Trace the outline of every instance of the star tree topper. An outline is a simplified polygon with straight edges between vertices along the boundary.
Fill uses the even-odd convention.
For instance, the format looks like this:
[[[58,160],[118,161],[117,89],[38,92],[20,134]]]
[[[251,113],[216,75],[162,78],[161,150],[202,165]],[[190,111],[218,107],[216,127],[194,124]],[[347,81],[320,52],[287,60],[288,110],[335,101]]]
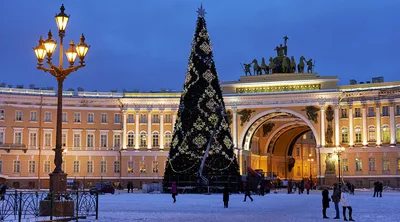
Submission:
[[[202,2],[200,8],[198,8],[197,12],[199,17],[205,17],[206,12],[205,11],[205,10],[202,5]]]

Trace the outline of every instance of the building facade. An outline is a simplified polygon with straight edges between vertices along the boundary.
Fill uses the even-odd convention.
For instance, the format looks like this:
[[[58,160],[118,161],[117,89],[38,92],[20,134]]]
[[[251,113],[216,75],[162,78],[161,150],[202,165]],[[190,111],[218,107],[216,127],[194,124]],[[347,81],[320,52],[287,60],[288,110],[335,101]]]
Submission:
[[[325,77],[315,74],[274,74],[255,76],[242,76],[239,81],[221,83],[226,107],[230,114],[231,123],[230,127],[237,156],[242,173],[246,173],[248,167],[259,169],[283,179],[298,179],[310,177],[322,184],[330,184],[336,181],[340,171],[344,180],[355,183],[357,187],[369,187],[374,181],[379,180],[392,187],[400,187],[400,82],[357,84],[338,86],[338,78],[330,76]],[[161,180],[163,175],[178,109],[180,97],[179,92],[136,93],[64,91],[62,120],[64,156],[63,169],[68,175],[68,179],[78,181],[87,188],[99,180],[120,183],[124,186],[129,181],[133,181],[135,186]],[[49,174],[54,168],[55,127],[57,98],[55,90],[48,90],[0,87],[0,178],[7,181],[9,186],[19,188],[47,188],[49,184]],[[339,156],[333,150],[337,147],[345,147],[344,152]],[[341,166],[337,166],[340,158]]]

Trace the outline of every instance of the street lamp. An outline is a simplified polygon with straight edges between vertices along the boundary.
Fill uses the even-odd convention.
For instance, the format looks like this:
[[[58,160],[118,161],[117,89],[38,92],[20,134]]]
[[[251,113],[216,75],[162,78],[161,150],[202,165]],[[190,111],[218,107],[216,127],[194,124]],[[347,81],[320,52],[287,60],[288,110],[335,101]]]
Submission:
[[[63,4],[60,9],[60,13],[55,16],[56,23],[57,23],[59,38],[59,64],[55,65],[51,62],[53,54],[57,46],[57,41],[53,40],[53,35],[50,29],[48,33],[48,39],[44,41],[42,37],[40,37],[38,46],[34,47],[34,51],[38,60],[37,68],[49,73],[56,78],[58,85],[57,111],[56,134],[56,140],[55,155],[54,161],[55,167],[54,171],[50,174],[50,192],[56,193],[66,191],[66,182],[67,174],[64,173],[62,169],[62,157],[63,153],[62,144],[62,101],[63,83],[67,76],[73,72],[85,66],[84,59],[90,46],[86,45],[84,35],[82,34],[79,44],[75,46],[74,42],[72,40],[69,48],[65,53],[69,63],[69,68],[63,68],[63,39],[65,36],[65,32],[69,19],[69,15],[65,14],[65,9]],[[80,59],[80,64],[77,66],[73,66],[77,55]],[[43,62],[46,55],[49,68],[44,67]]]
[[[338,170],[339,176],[338,181],[339,179],[339,185],[341,181],[341,171],[340,158],[341,154],[345,151],[345,148],[343,147],[335,147],[333,150],[336,155],[337,153],[338,159]]]
[[[311,153],[310,155],[309,153],[309,158],[307,160],[309,164],[310,168],[310,179],[312,182],[312,164],[314,161],[314,159],[310,157],[312,157]]]

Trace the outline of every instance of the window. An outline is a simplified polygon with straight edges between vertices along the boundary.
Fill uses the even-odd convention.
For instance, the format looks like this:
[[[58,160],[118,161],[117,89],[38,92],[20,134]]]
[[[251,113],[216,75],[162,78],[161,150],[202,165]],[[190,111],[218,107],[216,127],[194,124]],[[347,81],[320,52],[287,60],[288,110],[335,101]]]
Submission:
[[[153,117],[153,123],[160,123],[159,116],[158,114],[154,114]]]
[[[134,167],[134,162],[132,161],[128,161],[127,168],[127,173],[133,173]]]
[[[382,106],[382,116],[389,116],[389,110],[388,106]]]
[[[361,143],[362,141],[361,127],[356,127],[355,130],[355,142],[357,143]]]
[[[31,173],[35,173],[36,169],[36,161],[32,160],[29,160],[28,165],[28,169],[29,167],[28,172]]]
[[[51,161],[47,160],[45,161],[44,162],[44,172],[46,173],[50,173],[50,162]]]
[[[387,125],[383,125],[382,128],[382,142],[385,143],[389,143],[390,141],[390,135],[389,126]]]
[[[120,123],[121,119],[120,116],[121,115],[117,113],[115,114],[114,115],[114,123]]]
[[[37,121],[37,112],[35,111],[31,111],[30,114],[30,121],[35,122]]]
[[[100,172],[102,173],[106,173],[106,161],[102,160],[100,164]]]
[[[128,142],[127,146],[129,147],[133,147],[134,145],[135,136],[133,132],[129,132],[128,135]]]
[[[347,109],[346,108],[342,108],[341,111],[341,118],[347,118]]]
[[[130,123],[134,123],[134,114],[128,114],[128,118],[127,122]]]
[[[18,131],[16,132],[14,132],[14,144],[22,144],[22,132]]]
[[[75,160],[73,166],[73,173],[79,173],[80,166],[80,162],[77,160]]]
[[[396,140],[398,144],[400,141],[400,125],[396,125]]]
[[[369,167],[368,165],[369,171],[376,171],[376,163],[375,158],[369,158]]]
[[[342,168],[343,172],[348,172],[348,159],[343,159],[342,162]]]
[[[115,134],[114,137],[114,148],[119,148],[121,145],[121,135],[119,134]]]
[[[67,118],[67,114],[68,113],[64,112],[62,114],[62,122],[66,123],[67,122],[68,122]]]
[[[33,146],[36,147],[37,145],[37,133],[35,132],[30,132],[29,139],[29,146]]]
[[[88,113],[88,123],[94,123],[94,113]]]
[[[168,133],[165,133],[165,145],[166,147],[170,147],[172,139],[172,136],[170,132],[166,132]]]
[[[87,173],[93,173],[93,162],[94,161],[91,160],[87,161]]]
[[[382,161],[383,165],[383,171],[389,171],[390,169],[390,163],[389,158],[385,157],[383,159],[383,163]]]
[[[359,108],[355,108],[354,117],[357,118],[358,118],[362,116],[361,113],[361,109]]]
[[[356,171],[362,171],[362,160],[358,158],[356,158]]]
[[[140,123],[147,123],[147,118],[146,114],[140,114]]]
[[[344,127],[343,129],[342,127],[342,143],[348,143],[348,128]]]
[[[81,134],[79,133],[74,133],[73,147],[74,146],[76,148],[81,147]]]
[[[171,119],[171,114],[166,114],[165,117],[165,123],[171,123],[172,122]]]
[[[22,111],[18,110],[16,112],[16,119],[14,120],[18,121],[22,121]]]
[[[94,134],[87,134],[87,147],[94,147]]]
[[[52,122],[52,113],[50,112],[45,112],[45,117],[44,122]]]
[[[13,163],[13,172],[16,173],[20,173],[20,169],[21,165],[20,160],[14,160]]]
[[[298,147],[296,147],[296,156],[299,157],[300,155],[300,148]]]
[[[368,117],[375,117],[375,111],[374,107],[368,107]]]
[[[140,165],[139,163],[140,167],[140,173],[146,173],[146,169],[145,162],[144,161],[140,161]]]
[[[107,115],[106,113],[102,113],[101,116],[101,123],[107,123],[108,122]]]
[[[301,176],[301,170],[300,166],[297,166],[297,168],[296,172],[297,176]]]
[[[158,165],[158,161],[154,160],[156,161],[153,161],[153,173],[158,173],[159,171]]]
[[[158,147],[159,145],[159,133],[157,132],[153,132],[153,147]]]
[[[62,135],[62,147],[66,147],[67,145],[67,135],[68,134],[64,133]]]
[[[3,161],[1,159],[0,162],[0,173],[4,172],[2,171],[3,167],[3,163],[2,165]]]
[[[5,120],[5,110],[4,109],[0,109],[0,120]]]
[[[74,123],[80,123],[81,121],[81,113],[79,112],[75,112],[74,115]]]
[[[44,138],[45,142],[44,140],[44,146],[49,147],[51,147],[51,133],[45,133]]]
[[[397,170],[400,170],[400,158],[398,158],[397,161]]]
[[[375,126],[369,126],[368,129],[368,141],[372,142],[376,141],[375,136]]]
[[[118,161],[114,161],[114,173],[119,173],[120,171],[120,162]]]
[[[107,134],[101,134],[100,137],[100,146],[103,147],[107,147]]]
[[[4,144],[4,131],[0,130],[0,145]]]
[[[400,115],[400,105],[396,105],[396,116]],[[1,112],[1,111],[0,110],[0,112]]]
[[[141,132],[140,137],[140,146],[146,146],[146,139],[147,135],[146,132]]]

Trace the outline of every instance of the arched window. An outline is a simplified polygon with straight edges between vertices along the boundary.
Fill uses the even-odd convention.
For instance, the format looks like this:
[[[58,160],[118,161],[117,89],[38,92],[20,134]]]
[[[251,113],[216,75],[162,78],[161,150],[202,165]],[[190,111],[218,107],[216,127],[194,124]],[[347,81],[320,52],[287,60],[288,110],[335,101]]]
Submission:
[[[382,142],[385,143],[389,143],[390,141],[390,133],[389,126],[387,125],[383,125],[382,128]]]
[[[153,137],[153,147],[158,147],[159,145],[159,133],[157,132],[153,132],[152,139]]]
[[[341,133],[342,131],[342,143],[348,143],[348,129],[349,128],[343,127]]]
[[[134,132],[128,132],[127,136],[128,140],[127,147],[134,147],[135,140],[135,136]]]
[[[140,135],[140,146],[146,146],[146,139],[147,135],[146,132],[141,132]]]
[[[399,143],[400,141],[400,124],[398,125],[396,125],[396,142]],[[399,169],[400,171],[400,166]]]
[[[172,139],[172,136],[170,132],[166,132],[165,135],[165,147],[170,147]]]
[[[361,143],[362,141],[361,127],[357,126],[355,129],[355,142],[357,143]]]
[[[375,134],[375,126],[369,126],[368,129],[368,141],[370,142],[374,142],[376,141]]]

